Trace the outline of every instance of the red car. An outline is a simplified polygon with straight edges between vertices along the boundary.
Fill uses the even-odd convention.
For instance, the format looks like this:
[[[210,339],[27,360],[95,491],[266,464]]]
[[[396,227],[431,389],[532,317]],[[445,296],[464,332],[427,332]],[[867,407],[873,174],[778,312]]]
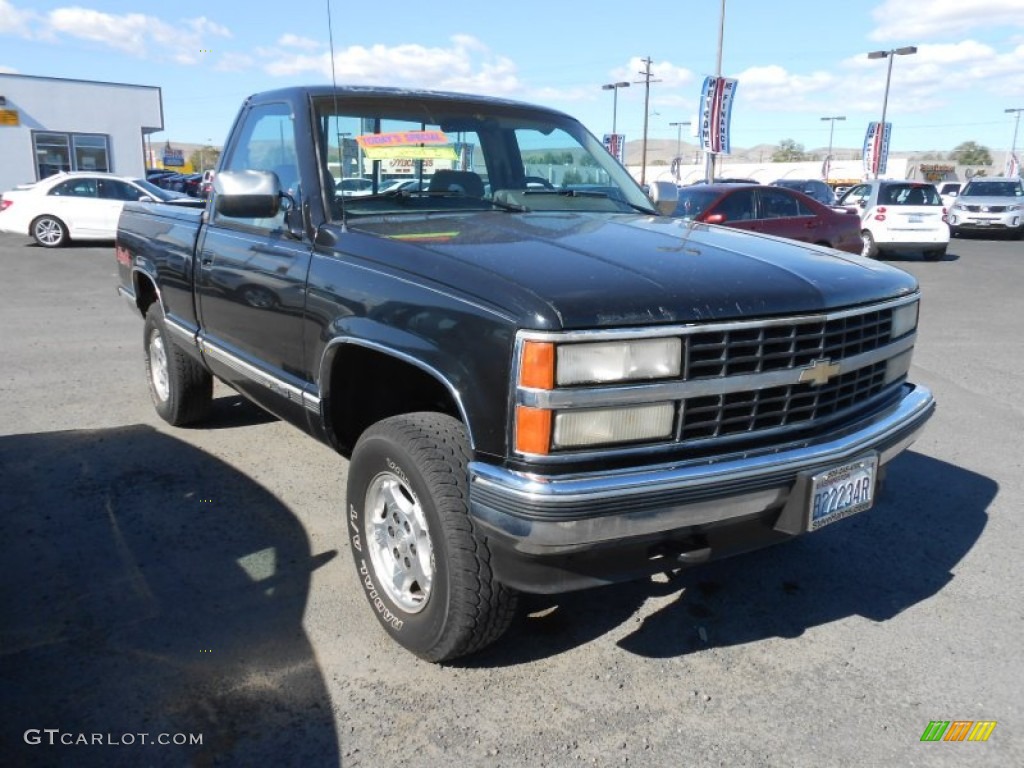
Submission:
[[[798,191],[773,186],[736,184],[701,184],[680,188],[678,204],[673,216],[705,223],[716,224],[825,246],[859,255],[862,251],[860,218],[856,215],[824,205]]]

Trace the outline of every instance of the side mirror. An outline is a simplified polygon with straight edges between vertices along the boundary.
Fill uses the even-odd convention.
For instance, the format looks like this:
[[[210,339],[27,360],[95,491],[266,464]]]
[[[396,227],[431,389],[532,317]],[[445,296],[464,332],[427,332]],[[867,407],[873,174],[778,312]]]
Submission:
[[[138,197],[138,202],[156,202],[155,198],[151,196],[147,195],[142,195]]]
[[[673,214],[677,206],[678,200],[678,188],[674,182],[656,181],[650,185],[648,194],[658,213],[664,216],[669,216]]]
[[[266,171],[245,170],[243,171],[224,171],[217,174],[213,182],[213,189],[215,193],[215,209],[217,213],[228,217],[247,218],[272,218],[280,211],[281,192],[280,183],[275,173]]]
[[[721,224],[725,222],[728,218],[723,214],[718,213],[716,214],[711,214],[704,218],[704,223],[715,224]]]

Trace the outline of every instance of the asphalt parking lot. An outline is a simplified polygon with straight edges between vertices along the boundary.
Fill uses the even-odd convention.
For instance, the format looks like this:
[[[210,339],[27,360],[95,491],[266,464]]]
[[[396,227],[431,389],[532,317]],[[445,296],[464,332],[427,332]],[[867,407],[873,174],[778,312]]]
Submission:
[[[434,667],[403,652],[385,636],[367,607],[351,563],[341,515],[347,463],[319,444],[220,388],[212,423],[204,429],[173,429],[158,419],[150,404],[142,369],[141,322],[115,294],[115,263],[111,245],[44,250],[23,237],[0,235],[0,630],[0,762],[10,765],[141,765],[550,766],[1024,766],[1024,611],[1021,606],[1024,474],[1024,321],[1024,242],[954,239],[946,260],[934,263],[911,256],[890,261],[919,277],[924,297],[912,378],[932,388],[940,407],[921,440],[891,466],[885,496],[877,508],[786,545],[665,578],[528,602],[502,643],[458,664]],[[926,726],[933,721],[996,721],[987,742],[921,742]]]

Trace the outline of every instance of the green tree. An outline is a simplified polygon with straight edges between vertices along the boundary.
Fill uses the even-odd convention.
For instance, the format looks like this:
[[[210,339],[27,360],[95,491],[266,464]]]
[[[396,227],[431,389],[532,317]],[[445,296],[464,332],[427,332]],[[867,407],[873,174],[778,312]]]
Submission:
[[[807,156],[804,149],[803,145],[797,143],[791,139],[782,139],[778,147],[773,153],[771,158],[772,162],[793,162],[805,160]]]
[[[220,154],[220,150],[209,146],[205,146],[190,153],[188,159],[193,169],[197,172],[216,168]]]
[[[967,141],[960,144],[949,153],[948,159],[962,165],[992,165],[993,161],[989,149],[972,141]]]

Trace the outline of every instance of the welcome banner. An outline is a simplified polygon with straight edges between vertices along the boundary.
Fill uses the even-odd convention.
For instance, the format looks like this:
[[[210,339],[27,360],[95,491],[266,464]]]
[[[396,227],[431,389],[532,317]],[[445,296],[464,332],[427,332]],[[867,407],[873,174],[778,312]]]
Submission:
[[[863,153],[864,171],[870,178],[886,172],[887,161],[892,123],[886,122],[884,131],[879,129],[880,122],[870,122],[864,139]]]
[[[736,79],[709,76],[705,79],[702,90],[700,126],[700,140],[702,149],[717,154],[730,154],[730,124],[732,103],[738,84]]]

